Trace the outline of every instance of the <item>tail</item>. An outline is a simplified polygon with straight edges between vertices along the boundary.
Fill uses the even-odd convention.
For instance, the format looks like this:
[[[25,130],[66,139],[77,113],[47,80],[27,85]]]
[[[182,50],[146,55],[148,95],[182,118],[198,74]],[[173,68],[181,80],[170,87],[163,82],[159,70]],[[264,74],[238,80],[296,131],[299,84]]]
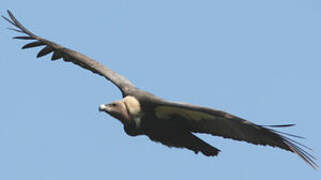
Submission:
[[[190,134],[190,141],[193,142],[189,148],[187,145],[187,148],[192,150],[196,153],[201,152],[206,156],[217,156],[220,151],[220,150],[214,147],[202,140],[196,136],[192,134]]]
[[[198,152],[202,152],[205,156],[217,156],[220,150],[210,145],[199,138],[190,132],[185,131],[185,132],[178,133],[173,136],[163,136],[159,135],[151,134],[148,135],[151,140],[155,141],[160,142],[165,145],[170,147],[185,148],[186,148],[193,151],[197,154]]]

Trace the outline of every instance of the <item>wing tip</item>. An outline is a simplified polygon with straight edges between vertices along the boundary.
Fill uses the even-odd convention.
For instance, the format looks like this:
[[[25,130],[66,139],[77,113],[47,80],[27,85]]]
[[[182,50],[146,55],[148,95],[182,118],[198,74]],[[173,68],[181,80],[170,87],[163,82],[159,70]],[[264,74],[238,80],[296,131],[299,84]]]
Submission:
[[[320,166],[316,163],[317,159],[310,153],[306,151],[308,150],[313,152],[312,148],[309,147],[289,137],[292,137],[301,139],[305,139],[304,137],[291,134],[283,132],[268,128],[266,127],[279,128],[295,126],[295,124],[284,124],[282,125],[264,125],[263,127],[267,128],[270,131],[276,134],[280,137],[282,142],[284,146],[278,146],[281,148],[289,151],[296,154],[314,169],[317,170],[319,167]]]
[[[318,170],[319,166],[315,161],[317,161],[317,159],[312,155],[296,145],[288,141],[283,142],[289,147],[290,151],[296,154],[308,164],[315,170]]]
[[[277,131],[271,130],[273,131],[279,135],[282,139],[282,142],[285,144],[286,148],[281,148],[296,154],[314,169],[316,170],[320,167],[319,166],[316,161],[317,161],[317,158],[316,158],[310,153],[306,151],[308,150],[313,152],[312,148],[311,148],[286,136],[290,136],[298,138],[302,138],[303,137],[293,135],[291,134],[284,133]]]
[[[8,8],[7,10],[7,14],[8,12],[9,16],[13,16],[13,14]]]

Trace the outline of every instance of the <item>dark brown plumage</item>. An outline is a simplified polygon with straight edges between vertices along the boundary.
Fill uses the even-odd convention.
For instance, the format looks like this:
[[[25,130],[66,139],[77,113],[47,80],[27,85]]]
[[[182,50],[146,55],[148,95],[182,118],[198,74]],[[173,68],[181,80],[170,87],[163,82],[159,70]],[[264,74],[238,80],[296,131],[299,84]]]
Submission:
[[[104,105],[100,105],[99,110],[105,112],[121,121],[127,134],[131,136],[146,135],[152,140],[159,142],[167,146],[173,147],[186,148],[196,153],[200,152],[207,156],[217,156],[220,150],[203,141],[192,133],[204,133],[247,142],[259,145],[267,145],[280,148],[297,154],[306,162],[314,168],[318,167],[314,157],[305,150],[307,147],[289,138],[289,136],[298,137],[271,129],[271,127],[287,127],[293,125],[263,126],[257,125],[248,121],[225,112],[195,105],[167,101],[135,87],[129,80],[106,67],[94,60],[80,53],[62,46],[51,41],[42,38],[34,34],[28,30],[18,22],[10,11],[8,13],[10,18],[1,16],[16,28],[8,28],[25,35],[15,37],[14,39],[33,41],[21,47],[25,49],[42,46],[43,47],[37,55],[37,57],[41,57],[51,53],[53,53],[51,60],[57,60],[62,59],[67,62],[71,62],[104,77],[118,87],[122,93],[123,99]]]

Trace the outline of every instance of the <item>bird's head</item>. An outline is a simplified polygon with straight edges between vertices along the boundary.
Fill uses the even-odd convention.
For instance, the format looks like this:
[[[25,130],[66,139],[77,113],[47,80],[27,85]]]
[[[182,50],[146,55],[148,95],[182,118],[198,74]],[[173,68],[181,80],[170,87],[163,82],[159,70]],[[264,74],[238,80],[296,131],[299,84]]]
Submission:
[[[122,101],[115,101],[109,104],[103,104],[99,106],[99,111],[102,111],[107,113],[113,117],[119,120],[123,123],[124,123],[129,120],[129,116],[125,103]]]
[[[103,111],[107,113],[113,117],[119,120],[125,125],[127,125],[133,122],[134,121],[136,121],[141,118],[143,114],[142,111],[140,103],[135,97],[130,96],[126,96],[126,97],[120,100],[112,102],[113,103],[107,104],[103,104],[99,106],[99,111]],[[139,122],[135,122],[138,123],[139,125]]]

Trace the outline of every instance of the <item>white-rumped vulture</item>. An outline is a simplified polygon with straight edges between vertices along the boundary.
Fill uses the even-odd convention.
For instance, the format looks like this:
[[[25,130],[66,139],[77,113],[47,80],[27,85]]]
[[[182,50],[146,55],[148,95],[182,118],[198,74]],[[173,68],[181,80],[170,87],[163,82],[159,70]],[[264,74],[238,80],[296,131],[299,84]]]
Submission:
[[[51,60],[55,60],[62,59],[67,62],[71,62],[104,77],[118,87],[122,93],[123,99],[107,104],[100,105],[99,110],[107,113],[117,119],[120,120],[126,133],[131,136],[146,135],[152,140],[163,144],[170,147],[186,148],[196,153],[200,152],[207,156],[217,156],[220,150],[210,145],[193,134],[196,133],[204,133],[247,142],[258,145],[267,145],[280,148],[294,153],[301,157],[302,159],[314,168],[318,167],[314,157],[305,150],[307,147],[289,138],[289,136],[298,137],[298,136],[280,132],[272,129],[271,128],[292,126],[294,124],[267,126],[258,125],[228,113],[210,108],[184,103],[172,102],[162,99],[148,92],[139,89],[124,77],[106,67],[94,60],[80,53],[40,37],[27,30],[14,16],[8,9],[9,18],[1,16],[7,21],[15,27],[10,29],[25,35],[17,36],[13,39],[28,40],[32,41],[22,47],[24,49],[41,46],[45,47],[37,54],[38,58],[53,52]]]

